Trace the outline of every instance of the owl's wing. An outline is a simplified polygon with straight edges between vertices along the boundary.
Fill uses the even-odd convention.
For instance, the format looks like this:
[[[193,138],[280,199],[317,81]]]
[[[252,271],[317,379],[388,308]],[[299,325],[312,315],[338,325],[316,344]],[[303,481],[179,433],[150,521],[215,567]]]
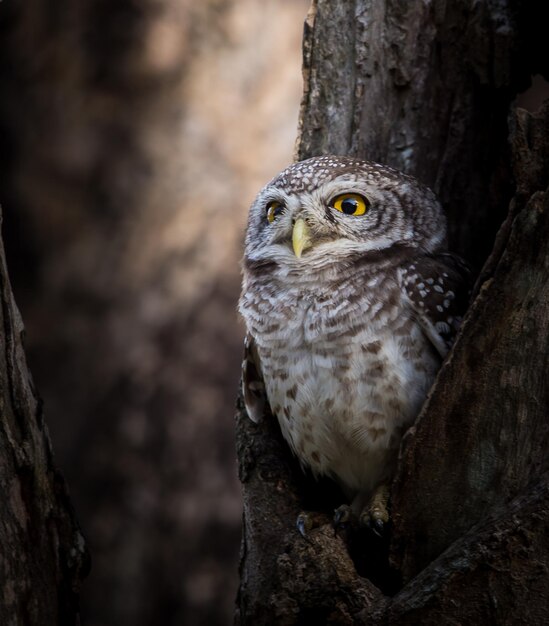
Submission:
[[[253,337],[248,333],[246,336],[244,346],[244,356],[242,364],[242,393],[246,409],[249,416],[254,422],[258,422],[261,418],[263,414],[265,403],[265,388],[263,380],[259,358]]]
[[[466,263],[456,255],[446,252],[418,257],[401,269],[401,283],[405,296],[423,330],[443,359],[449,351],[468,305],[471,287],[471,275]]]

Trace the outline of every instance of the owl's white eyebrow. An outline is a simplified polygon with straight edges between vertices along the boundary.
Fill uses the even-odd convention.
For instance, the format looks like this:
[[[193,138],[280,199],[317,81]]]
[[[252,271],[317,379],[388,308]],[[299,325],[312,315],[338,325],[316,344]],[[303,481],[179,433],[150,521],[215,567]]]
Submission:
[[[261,199],[262,203],[267,203],[275,200],[286,204],[288,199],[287,194],[286,194],[280,190],[273,188],[265,192]]]
[[[351,180],[338,180],[330,181],[321,186],[319,189],[324,192],[330,189],[330,193],[345,191],[355,192],[356,190],[365,192],[372,187],[363,181]]]

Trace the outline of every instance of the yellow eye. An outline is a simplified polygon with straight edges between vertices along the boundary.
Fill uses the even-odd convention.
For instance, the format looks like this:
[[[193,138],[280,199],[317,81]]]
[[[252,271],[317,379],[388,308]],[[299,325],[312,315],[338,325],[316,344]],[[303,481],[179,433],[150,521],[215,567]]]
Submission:
[[[266,211],[267,218],[270,224],[283,212],[284,206],[280,202],[276,201],[272,201],[267,204]]]
[[[347,215],[360,216],[365,214],[370,202],[364,197],[358,194],[352,193],[348,193],[337,196],[331,201],[330,206]]]

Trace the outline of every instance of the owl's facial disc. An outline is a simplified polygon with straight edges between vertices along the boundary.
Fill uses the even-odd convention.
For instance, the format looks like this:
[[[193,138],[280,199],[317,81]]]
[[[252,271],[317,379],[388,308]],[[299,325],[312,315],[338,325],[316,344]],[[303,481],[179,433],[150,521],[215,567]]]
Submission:
[[[343,214],[355,216],[363,216],[367,210],[369,202],[364,196],[356,193],[345,193],[336,195],[327,205],[328,208],[334,209]],[[295,256],[299,259],[304,251],[312,247],[315,241],[315,237],[305,219],[300,217],[294,222],[292,233],[292,246]]]
[[[416,247],[428,252],[438,248],[445,239],[445,221],[440,205],[432,192],[412,178],[385,166],[352,158],[327,155],[290,165],[260,191],[250,211],[246,241],[245,261],[262,273],[267,267],[285,277],[290,273],[301,275],[329,269],[335,272],[342,262],[347,263],[371,251],[383,251],[395,246]]]

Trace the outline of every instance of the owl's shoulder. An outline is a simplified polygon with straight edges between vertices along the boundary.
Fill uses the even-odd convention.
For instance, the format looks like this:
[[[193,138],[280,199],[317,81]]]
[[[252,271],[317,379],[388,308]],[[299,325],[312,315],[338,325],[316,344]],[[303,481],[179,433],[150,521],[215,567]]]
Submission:
[[[432,254],[418,254],[400,267],[399,277],[402,291],[408,304],[414,311],[425,332],[443,358],[454,340],[469,302],[471,287],[471,273],[465,261],[455,254],[445,251]]]

